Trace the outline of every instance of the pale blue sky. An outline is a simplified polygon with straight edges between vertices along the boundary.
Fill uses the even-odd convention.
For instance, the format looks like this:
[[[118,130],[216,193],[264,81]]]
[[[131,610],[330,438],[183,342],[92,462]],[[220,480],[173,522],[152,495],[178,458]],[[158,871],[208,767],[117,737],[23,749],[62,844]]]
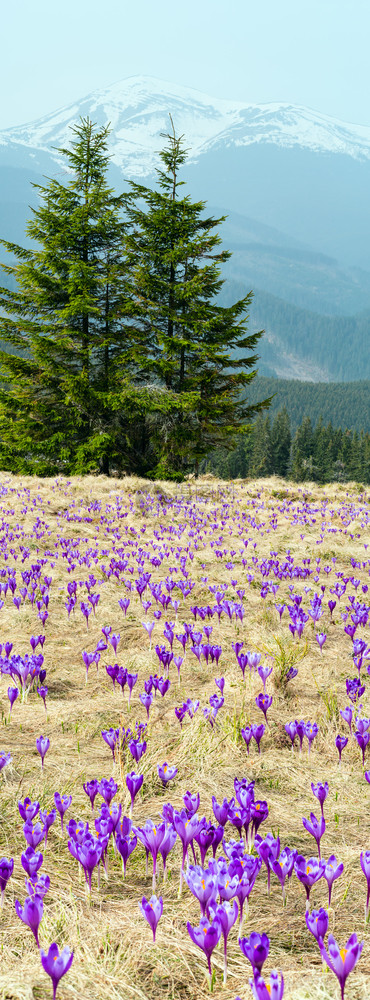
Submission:
[[[254,103],[280,101],[304,105],[349,122],[370,124],[370,61],[369,56],[370,0],[254,0],[186,0],[182,4],[169,0],[35,0],[14,0],[3,5],[1,16],[2,37],[0,71],[0,130],[41,116],[111,83],[136,74],[154,76],[201,90],[215,97],[224,97]]]

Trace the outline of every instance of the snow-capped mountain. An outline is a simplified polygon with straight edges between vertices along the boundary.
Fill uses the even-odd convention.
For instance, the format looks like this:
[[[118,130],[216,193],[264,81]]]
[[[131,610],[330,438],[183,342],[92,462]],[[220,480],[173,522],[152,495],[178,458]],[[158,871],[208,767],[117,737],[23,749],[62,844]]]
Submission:
[[[161,134],[169,131],[169,111],[172,115],[177,134],[183,134],[190,151],[189,162],[196,160],[203,154],[218,147],[244,147],[253,144],[271,144],[286,149],[294,147],[322,153],[340,153],[356,159],[370,159],[370,127],[347,124],[304,107],[273,103],[259,105],[214,99],[195,90],[171,84],[149,77],[132,77],[90,94],[77,102],[32,122],[0,133],[0,146],[14,144],[56,155],[52,148],[69,144],[71,137],[70,128],[81,117],[88,117],[101,126],[110,123],[111,130],[110,145],[113,161],[127,177],[149,176],[158,164],[158,149],[162,146]]]

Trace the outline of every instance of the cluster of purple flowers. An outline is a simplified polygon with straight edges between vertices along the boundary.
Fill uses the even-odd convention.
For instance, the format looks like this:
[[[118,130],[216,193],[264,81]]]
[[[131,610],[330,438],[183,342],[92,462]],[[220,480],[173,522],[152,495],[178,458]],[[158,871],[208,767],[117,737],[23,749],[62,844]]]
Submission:
[[[17,917],[31,930],[40,953],[42,967],[52,980],[53,992],[53,1000],[55,1000],[58,983],[71,966],[73,959],[73,954],[67,946],[60,953],[56,943],[51,944],[47,953],[40,949],[39,932],[44,910],[44,899],[50,887],[50,877],[40,871],[43,863],[43,854],[35,849],[44,841],[46,846],[50,826],[54,823],[56,815],[55,809],[48,814],[46,810],[42,811],[38,802],[26,797],[23,801],[19,801],[18,805],[20,817],[24,821],[23,832],[27,846],[21,857],[21,863],[26,874],[25,883],[27,895],[22,906],[18,899],[14,900]],[[2,858],[0,862],[0,886],[2,907],[7,883],[14,872],[14,859]],[[61,817],[63,830],[63,814],[72,802],[71,796],[61,796],[56,792],[54,798]]]

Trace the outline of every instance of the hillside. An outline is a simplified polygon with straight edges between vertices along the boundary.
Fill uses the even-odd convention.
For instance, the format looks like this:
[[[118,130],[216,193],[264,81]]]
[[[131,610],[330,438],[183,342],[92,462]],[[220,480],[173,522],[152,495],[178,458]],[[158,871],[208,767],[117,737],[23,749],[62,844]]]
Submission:
[[[249,385],[247,395],[252,404],[263,398],[274,396],[269,411],[269,415],[272,420],[285,405],[290,418],[291,428],[293,434],[308,414],[314,427],[321,416],[325,426],[330,422],[336,428],[370,432],[370,382],[361,380],[353,382],[337,383],[320,383],[264,377],[258,377]]]

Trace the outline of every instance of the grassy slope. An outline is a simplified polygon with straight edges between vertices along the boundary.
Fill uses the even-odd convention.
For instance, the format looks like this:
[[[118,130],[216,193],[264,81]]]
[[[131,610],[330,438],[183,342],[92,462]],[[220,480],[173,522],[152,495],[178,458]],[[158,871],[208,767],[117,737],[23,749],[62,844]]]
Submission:
[[[357,744],[348,745],[339,771],[334,736],[347,728],[335,718],[330,718],[318,689],[336,694],[340,709],[346,705],[345,678],[353,675],[350,639],[344,633],[338,604],[331,624],[327,610],[316,629],[307,627],[308,643],[292,644],[285,615],[280,626],[273,602],[287,602],[289,579],[281,584],[277,596],[261,600],[259,585],[245,585],[235,515],[246,511],[267,527],[259,532],[248,524],[242,537],[256,537],[257,549],[247,549],[248,566],[255,550],[260,558],[274,549],[282,559],[289,548],[297,561],[320,554],[326,566],[336,556],[336,569],[352,576],[351,556],[366,560],[364,517],[345,518],[340,507],[353,500],[353,512],[365,507],[365,498],[341,486],[299,488],[276,480],[227,484],[206,479],[181,487],[163,484],[168,503],[156,502],[154,512],[141,507],[138,489],[151,487],[134,479],[115,481],[103,477],[54,481],[16,478],[2,473],[1,482],[7,489],[0,501],[0,516],[29,535],[30,561],[52,549],[58,535],[84,539],[79,548],[111,549],[115,530],[143,545],[152,539],[155,530],[171,541],[170,527],[188,524],[190,515],[220,523],[224,502],[231,504],[220,547],[236,550],[232,572],[215,556],[207,535],[187,566],[196,585],[190,597],[181,602],[177,623],[194,621],[189,605],[213,603],[207,584],[238,578],[239,586],[246,586],[244,624],[214,619],[212,640],[221,642],[223,651],[218,670],[201,663],[188,651],[179,688],[171,667],[172,686],[163,700],[158,695],[151,711],[147,752],[138,767],[130,760],[114,764],[100,730],[146,717],[138,697],[148,673],[161,672],[141,622],[152,617],[153,606],[146,615],[133,593],[126,620],[116,602],[127,591],[113,578],[94,589],[102,595],[88,630],[79,610],[69,620],[64,605],[66,584],[70,578],[64,558],[43,570],[53,576],[44,650],[49,692],[46,718],[41,700],[32,693],[23,705],[16,701],[10,724],[6,724],[8,678],[1,678],[2,731],[0,749],[12,752],[13,762],[0,776],[1,815],[0,854],[15,857],[14,877],[9,881],[0,920],[0,997],[4,1000],[41,1000],[52,995],[31,934],[14,913],[14,898],[25,899],[24,876],[19,857],[24,844],[16,800],[29,795],[51,809],[55,789],[74,797],[67,817],[90,819],[90,808],[81,785],[87,779],[114,776],[119,784],[118,798],[129,811],[124,776],[133,767],[144,772],[143,794],[135,802],[134,823],[157,818],[165,801],[181,809],[183,792],[201,790],[200,816],[212,817],[211,798],[232,797],[234,776],[256,780],[255,797],[268,800],[270,815],[260,832],[279,831],[282,845],[294,847],[307,856],[317,854],[314,842],[302,827],[302,817],[319,808],[311,792],[311,781],[329,780],[330,793],[326,805],[327,830],[321,846],[325,858],[333,852],[344,865],[344,874],[334,885],[330,925],[342,946],[354,930],[366,941],[361,961],[349,980],[348,999],[360,1000],[370,993],[370,931],[362,932],[366,882],[359,865],[360,850],[370,849],[369,788],[364,779]],[[155,946],[137,905],[142,896],[151,896],[151,877],[145,875],[144,849],[138,849],[129,860],[125,884],[117,858],[109,851],[109,877],[98,890],[94,874],[92,901],[88,902],[58,818],[49,835],[43,868],[52,877],[40,936],[42,948],[54,941],[75,948],[74,964],[58,989],[59,1000],[129,1000],[206,998],[205,957],[191,944],[185,922],[199,923],[199,905],[185,886],[181,902],[177,898],[180,856],[179,847],[169,856],[169,878],[163,889],[160,878],[157,893],[163,892],[164,908]],[[243,933],[266,931],[272,943],[265,969],[282,968],[290,1000],[338,997],[338,987],[331,973],[323,974],[318,948],[304,925],[304,892],[293,875],[285,911],[275,877],[268,897],[264,868],[253,891]],[[241,723],[262,720],[253,698],[262,687],[258,677],[244,685],[230,644],[237,638],[244,639],[246,649],[275,651],[277,637],[298,658],[305,653],[287,696],[268,678],[267,689],[273,696],[269,727],[263,739],[261,756],[252,750],[248,758],[240,734]],[[94,649],[103,625],[110,623],[122,636],[117,656],[101,662],[118,662],[139,671],[130,714],[119,690],[115,694],[103,668],[91,667],[86,688],[81,651]],[[249,965],[238,948],[236,926],[229,938],[229,979],[222,985],[222,953],[215,952],[216,995],[221,1000],[249,997]],[[35,610],[28,603],[17,612],[8,593],[1,615],[1,641],[12,640],[15,652],[29,650],[29,635],[43,631]],[[298,717],[317,721],[321,730],[311,755],[291,753],[284,736],[283,723]],[[212,732],[200,713],[214,689],[214,676],[225,675],[225,705]],[[201,700],[199,713],[180,730],[172,709],[189,696]],[[155,768],[165,760],[178,766],[178,778],[162,793]],[[292,521],[304,495],[315,509],[310,527]],[[34,740],[43,732],[51,742],[42,778]],[[312,891],[313,906],[327,905],[326,884],[319,883]],[[91,513],[91,523],[82,525],[78,519],[94,499],[101,502],[101,512]],[[177,560],[173,552],[151,576],[162,580]],[[129,516],[117,520],[111,511],[117,494],[122,498]],[[171,607],[154,629],[154,644],[163,642],[163,622],[174,617]],[[329,633],[323,657],[313,636],[317,629]],[[328,526],[340,529],[319,544],[324,516]],[[24,512],[25,486],[36,501],[35,509]],[[75,571],[81,581],[100,569],[93,565]],[[37,540],[32,532],[37,515],[45,522]],[[334,569],[312,589],[335,581]],[[354,571],[363,584],[368,578],[368,567]],[[277,516],[277,529],[267,532],[273,510]],[[172,502],[177,489],[188,510]],[[194,544],[185,531],[178,544]],[[368,693],[363,700],[365,714],[370,714]],[[306,581],[293,581],[300,594]],[[13,542],[14,550],[26,542],[22,538]],[[235,836],[235,829],[228,825],[227,838]],[[286,496],[292,503],[282,512]]]

